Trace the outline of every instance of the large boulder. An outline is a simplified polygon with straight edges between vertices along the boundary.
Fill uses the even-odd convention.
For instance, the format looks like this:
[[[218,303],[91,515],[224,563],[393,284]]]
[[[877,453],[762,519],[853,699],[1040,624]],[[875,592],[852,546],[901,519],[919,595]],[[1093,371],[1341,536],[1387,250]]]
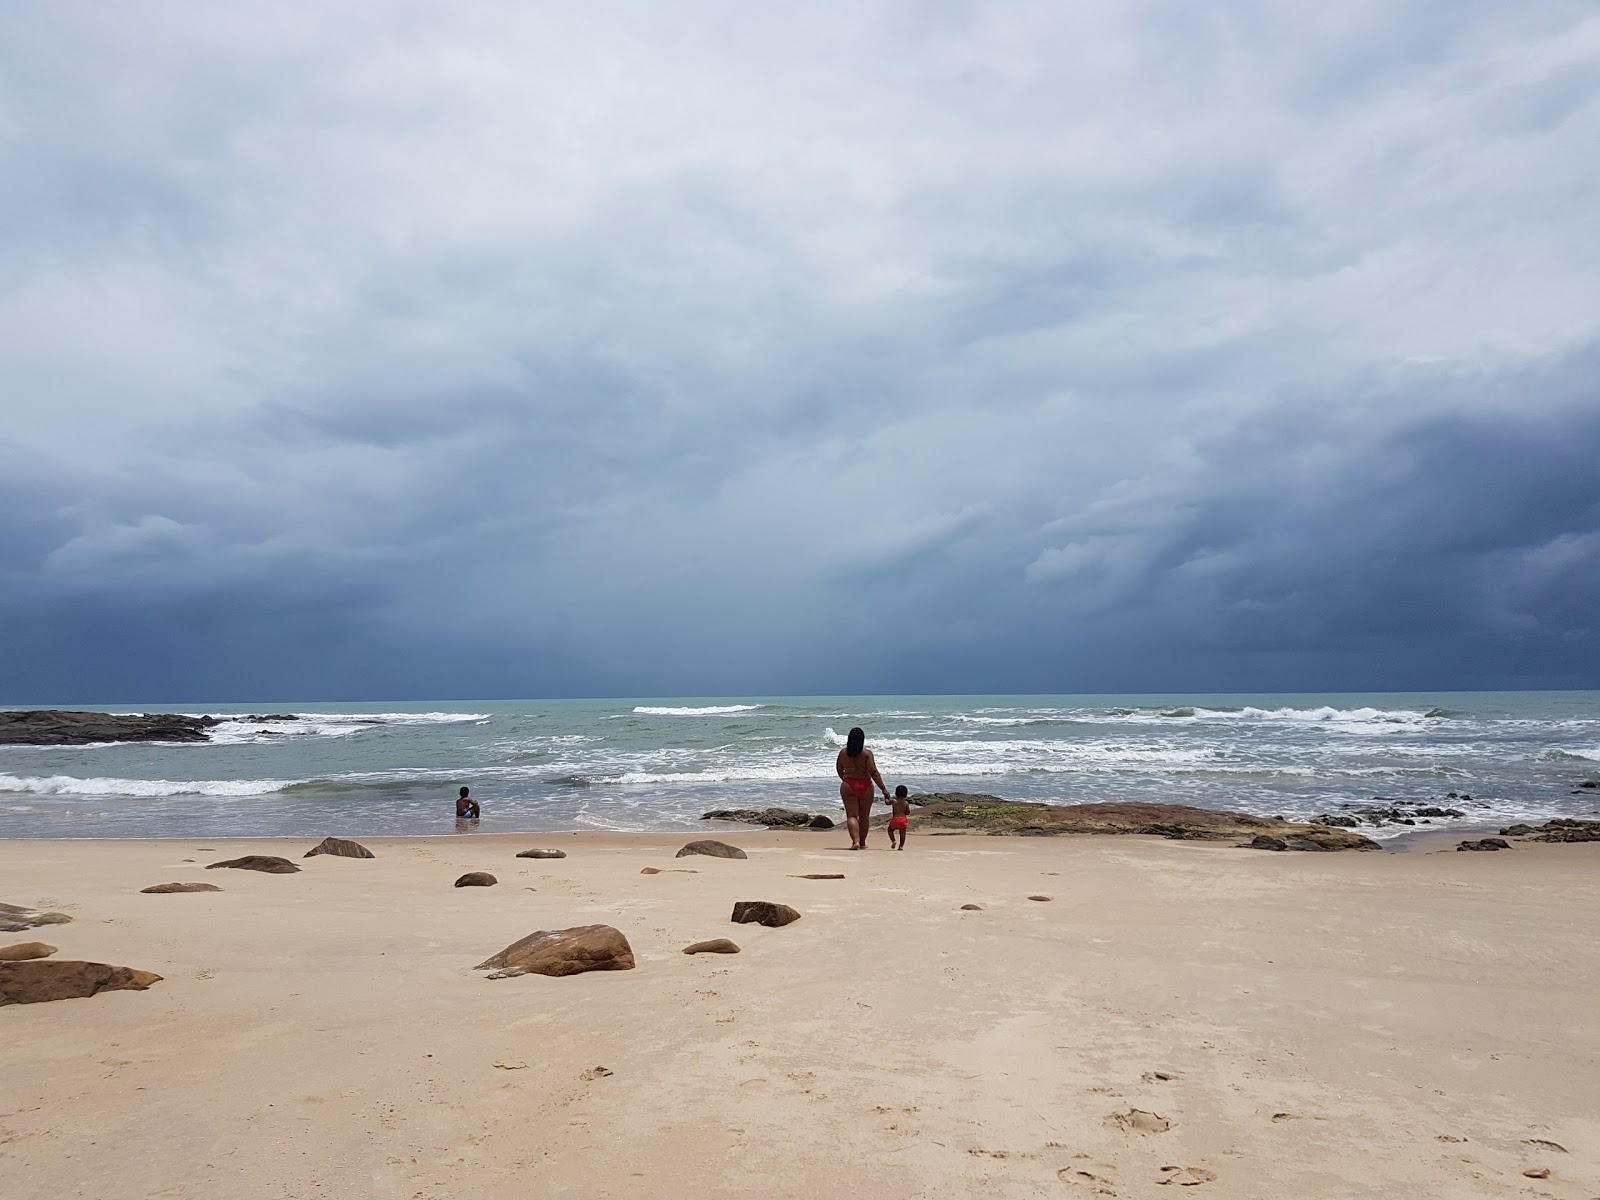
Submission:
[[[1492,837],[1478,840],[1464,840],[1457,847],[1457,851],[1497,851],[1511,848],[1509,843],[1499,837]]]
[[[209,864],[205,869],[231,868],[278,874],[299,873],[301,868],[286,858],[264,855],[247,855],[237,858]]]
[[[558,849],[535,848],[516,853],[517,858],[544,860],[564,859],[567,855],[565,851]]]
[[[329,837],[305,853],[305,858],[321,855],[329,855],[360,859],[372,859],[376,856],[367,848],[352,840],[333,837]]]
[[[475,969],[495,971],[491,979],[531,973],[558,977],[599,970],[629,970],[635,967],[634,955],[626,938],[619,930],[607,925],[596,924],[557,930],[537,931],[517,941],[478,965]]]
[[[810,819],[807,828],[815,830],[832,830],[835,826],[835,822],[830,818],[825,815],[817,814]]]
[[[170,882],[155,885],[141,889],[141,894],[195,893],[202,892],[220,892],[224,890],[216,884],[193,882]]]
[[[0,1005],[37,1003],[74,998],[85,998],[109,990],[144,990],[163,977],[151,972],[107,964],[77,961],[39,960],[18,962],[0,962]]]
[[[737,901],[734,907],[731,919],[734,923],[754,923],[770,927],[781,927],[800,919],[801,915],[796,909],[784,904],[767,901]]]
[[[57,953],[57,948],[41,942],[26,942],[0,947],[0,962],[28,961],[45,958]]]
[[[0,932],[22,932],[39,926],[70,923],[72,919],[69,915],[57,912],[41,911],[0,902]]]
[[[456,880],[454,886],[458,888],[465,887],[480,887],[495,886],[498,882],[497,877],[488,872],[476,871],[463,874]]]
[[[1540,842],[1583,842],[1600,840],[1600,821],[1588,821],[1572,819],[1556,819],[1546,823],[1532,840]]]
[[[675,857],[682,857],[692,855],[700,855],[731,859],[747,859],[746,851],[718,840],[697,840],[687,844],[678,851]]]

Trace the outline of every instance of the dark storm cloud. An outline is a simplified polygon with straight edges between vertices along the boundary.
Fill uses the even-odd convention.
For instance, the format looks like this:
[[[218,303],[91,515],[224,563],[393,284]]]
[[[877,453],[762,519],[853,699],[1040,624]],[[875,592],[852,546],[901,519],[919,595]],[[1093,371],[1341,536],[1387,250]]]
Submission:
[[[298,15],[251,4],[208,13],[157,4],[86,16],[58,6],[18,5],[0,32],[0,586],[5,700],[441,695],[1594,684],[1600,664],[1591,622],[1599,532],[1592,478],[1600,256],[1593,202],[1600,117],[1600,21],[1585,4],[1353,4],[1312,17],[1243,1],[1218,5],[825,5],[792,15],[721,4],[576,10],[474,3],[443,10],[348,3]]]

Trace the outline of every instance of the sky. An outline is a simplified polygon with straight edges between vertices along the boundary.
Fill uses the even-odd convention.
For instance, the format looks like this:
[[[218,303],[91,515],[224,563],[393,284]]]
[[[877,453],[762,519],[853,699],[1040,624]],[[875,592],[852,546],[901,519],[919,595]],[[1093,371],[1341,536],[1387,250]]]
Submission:
[[[132,3],[109,6],[15,0],[0,14],[0,702],[1600,688],[1600,9],[1586,0],[1357,0],[1315,7],[1257,0],[727,3]]]

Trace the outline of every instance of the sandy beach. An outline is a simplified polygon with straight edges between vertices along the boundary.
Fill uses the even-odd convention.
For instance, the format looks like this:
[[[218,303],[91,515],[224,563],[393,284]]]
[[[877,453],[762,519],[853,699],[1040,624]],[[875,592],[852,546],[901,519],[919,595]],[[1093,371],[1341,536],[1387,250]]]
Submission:
[[[8,1199],[179,1197],[843,1197],[1050,1196],[1405,1197],[1600,1196],[1599,845],[1523,845],[1499,854],[1460,854],[1442,839],[1401,854],[1275,854],[1141,837],[913,836],[906,853],[885,851],[881,828],[869,853],[849,854],[843,832],[716,833],[749,852],[748,861],[673,857],[685,835],[537,834],[364,840],[377,859],[300,858],[313,841],[0,842],[0,900],[70,913],[71,923],[0,936],[0,943],[43,939],[69,957],[153,970],[165,978],[148,990],[0,1009],[0,1172]],[[634,947],[636,970],[488,980],[473,965],[534,929],[614,924]],[[729,923],[740,899],[780,900],[804,915],[783,929]],[[285,854],[305,868],[294,876],[202,868],[243,853]],[[143,895],[138,889],[171,880],[219,883],[222,893]],[[686,944],[731,936],[742,954],[684,956]],[[453,888],[467,870],[493,871],[498,887]],[[559,861],[514,858],[535,845],[566,850]]]

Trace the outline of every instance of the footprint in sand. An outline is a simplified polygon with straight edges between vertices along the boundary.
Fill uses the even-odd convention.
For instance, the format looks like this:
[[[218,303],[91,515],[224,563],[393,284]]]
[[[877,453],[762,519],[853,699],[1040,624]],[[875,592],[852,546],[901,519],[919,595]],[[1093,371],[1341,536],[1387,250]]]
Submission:
[[[1166,1132],[1171,1129],[1172,1123],[1169,1119],[1159,1114],[1133,1108],[1123,1112],[1115,1112],[1108,1114],[1105,1120],[1109,1126],[1127,1132],[1146,1134]]]
[[[1203,1168],[1193,1167],[1167,1166],[1161,1168],[1164,1177],[1157,1181],[1160,1185],[1197,1186],[1214,1181],[1217,1177],[1214,1173]]]
[[[1058,1170],[1057,1176],[1060,1181],[1075,1189],[1097,1195],[1114,1197],[1118,1195],[1113,1183],[1110,1179],[1085,1170],[1069,1167]]]

